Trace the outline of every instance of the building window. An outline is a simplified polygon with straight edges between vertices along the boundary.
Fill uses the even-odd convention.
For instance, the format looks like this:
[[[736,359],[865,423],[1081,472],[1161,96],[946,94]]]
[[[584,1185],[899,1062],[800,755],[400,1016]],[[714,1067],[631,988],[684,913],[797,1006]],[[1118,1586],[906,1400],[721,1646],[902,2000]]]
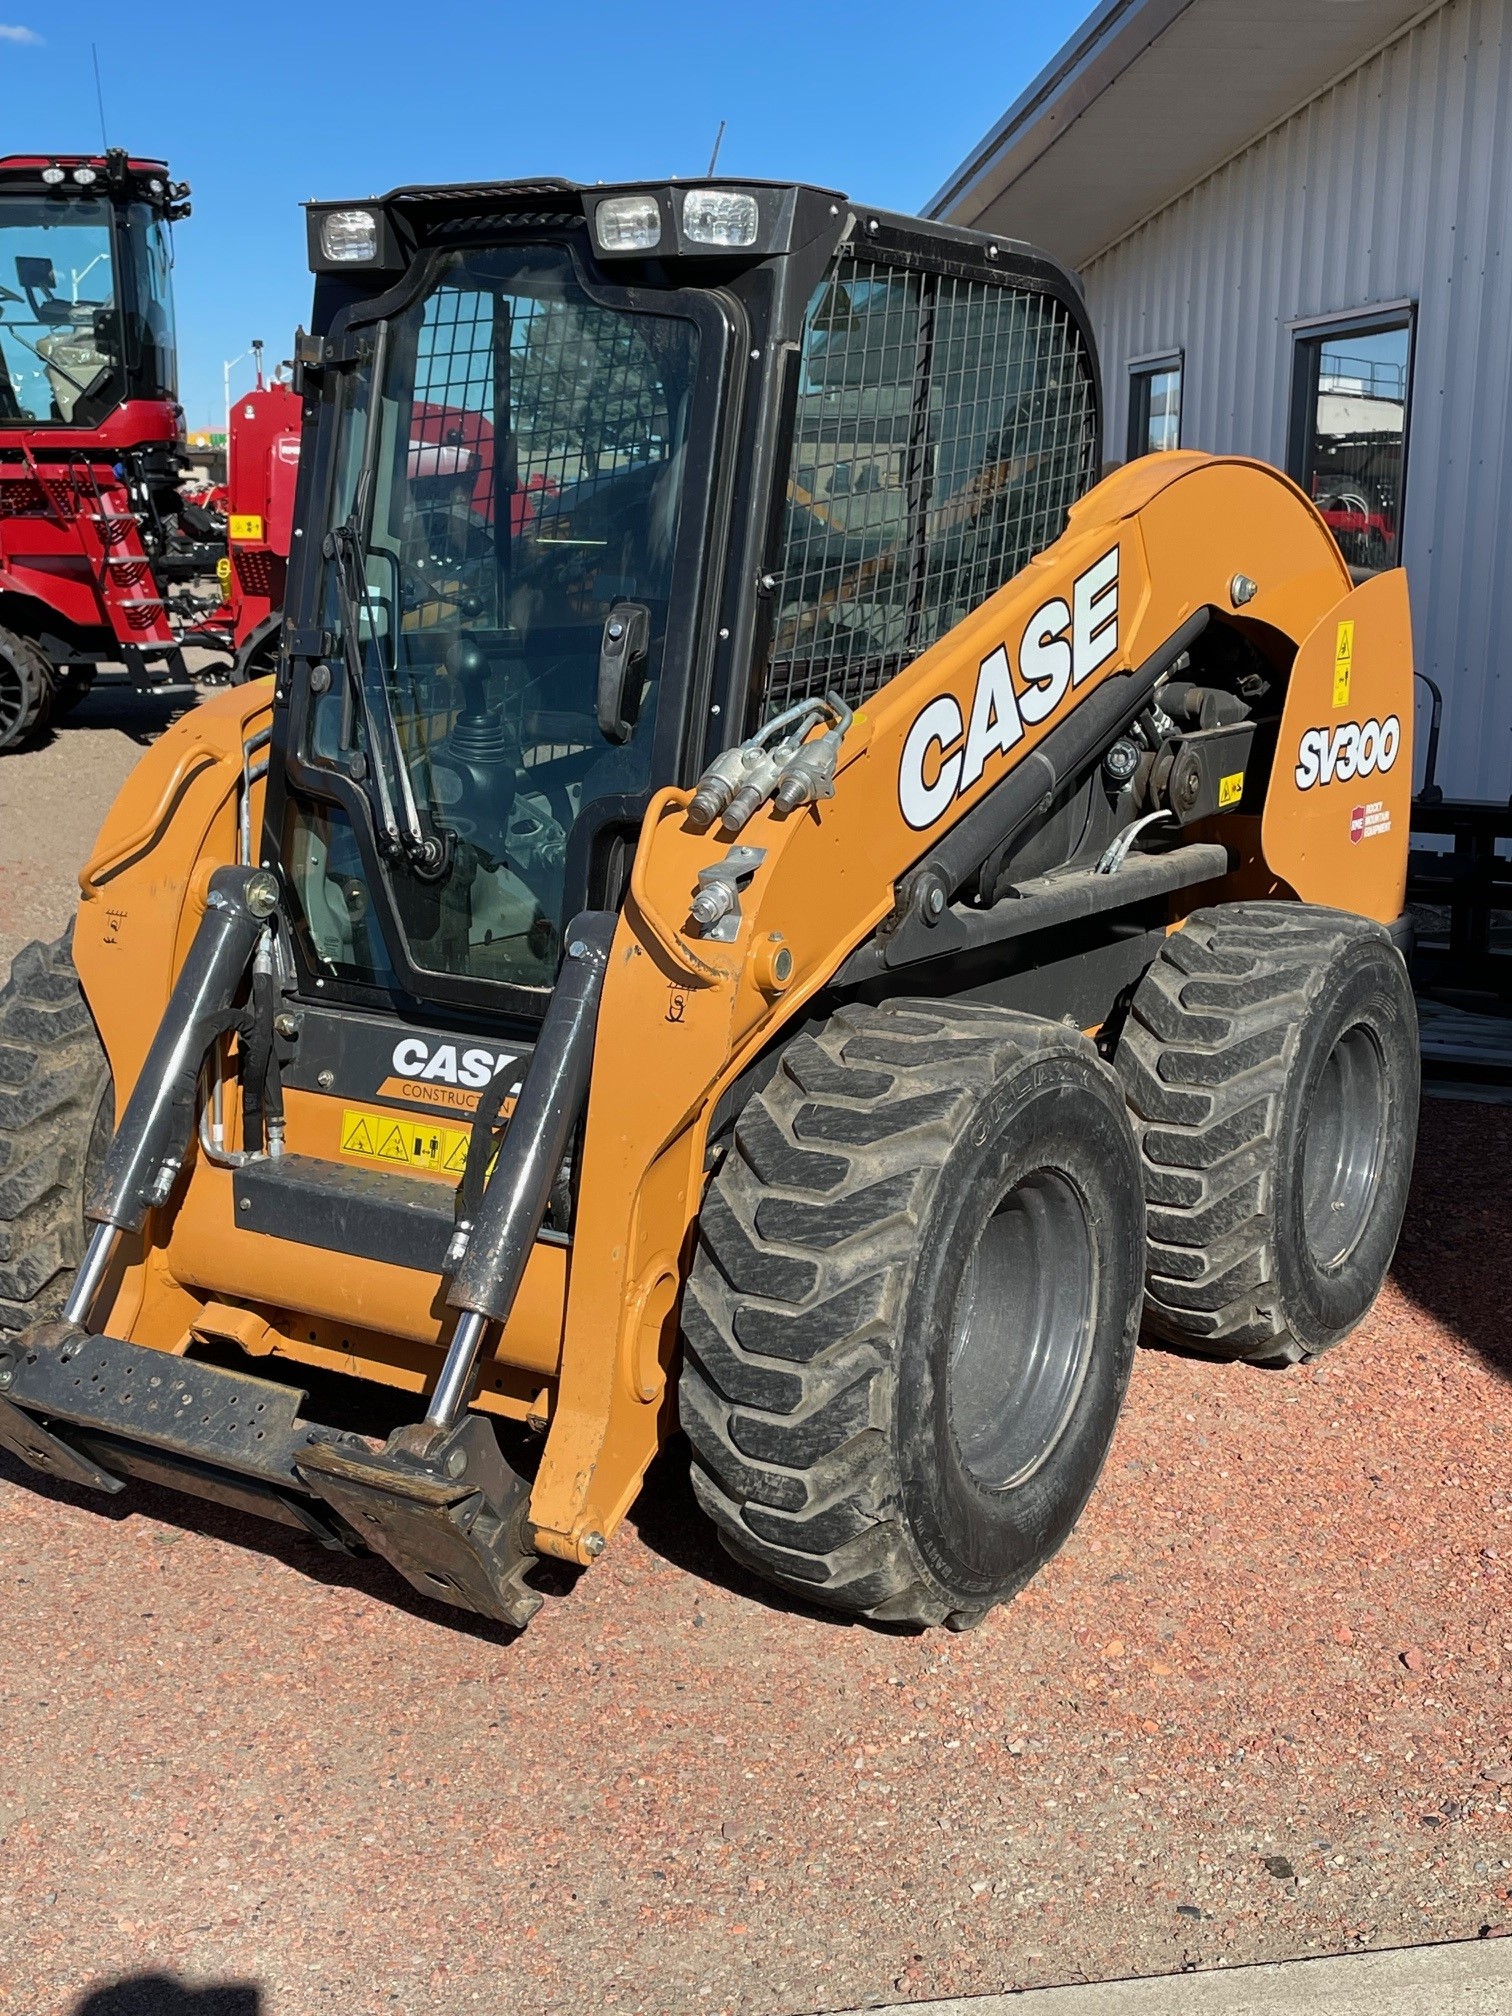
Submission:
[[[1374,572],[1399,564],[1413,336],[1411,312],[1399,312],[1387,318],[1359,319],[1327,329],[1310,329],[1296,336],[1289,472],[1317,505],[1332,530],[1347,563],[1358,572]]]
[[[1139,362],[1130,368],[1128,456],[1131,460],[1149,453],[1177,449],[1180,445],[1183,360],[1179,354]]]

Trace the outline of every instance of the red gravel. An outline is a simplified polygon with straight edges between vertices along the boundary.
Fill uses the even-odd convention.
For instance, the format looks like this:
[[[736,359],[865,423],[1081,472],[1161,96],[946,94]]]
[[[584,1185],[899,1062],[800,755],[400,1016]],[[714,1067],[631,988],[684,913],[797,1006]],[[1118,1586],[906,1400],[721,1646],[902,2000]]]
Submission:
[[[423,1604],[373,1564],[342,1564],[272,1529],[142,1490],[124,1515],[6,1468],[0,1476],[0,2011],[61,2016],[93,1985],[158,1971],[193,1984],[260,1983],[260,2016],[570,2010],[791,2012],[1465,1935],[1512,1922],[1512,1621],[1505,1602],[1512,1543],[1512,1352],[1502,1296],[1512,1204],[1512,1113],[1488,1106],[1431,1104],[1399,1274],[1366,1329],[1317,1371],[1275,1376],[1144,1351],[1107,1473],[1078,1534],[1031,1590],[970,1637],[887,1635],[781,1609],[724,1563],[695,1512],[675,1448],[606,1558],[513,1644]],[[131,2008],[178,2011],[166,1991]]]

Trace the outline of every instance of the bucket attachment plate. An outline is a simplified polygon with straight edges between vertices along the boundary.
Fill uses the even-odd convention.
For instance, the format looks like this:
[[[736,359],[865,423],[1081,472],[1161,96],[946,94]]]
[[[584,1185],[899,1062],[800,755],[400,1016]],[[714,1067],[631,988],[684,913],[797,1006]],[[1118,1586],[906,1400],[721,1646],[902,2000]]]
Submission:
[[[0,1444],[41,1472],[89,1488],[118,1493],[124,1480],[93,1459],[254,1512],[296,1521],[334,1545],[350,1530],[424,1593],[521,1629],[544,1600],[522,1578],[536,1559],[525,1518],[530,1486],[507,1464],[490,1423],[470,1414],[451,1432],[421,1423],[398,1429],[385,1446],[301,1418],[304,1391],[238,1371],[191,1361],[61,1323],[47,1323],[0,1343]]]
[[[522,1579],[537,1557],[528,1547],[525,1517],[530,1487],[505,1461],[489,1424],[472,1415],[451,1432],[433,1439],[423,1455],[405,1444],[418,1439],[415,1429],[400,1429],[381,1452],[314,1440],[297,1463],[305,1482],[422,1594],[458,1604],[520,1630],[541,1606],[543,1598]]]
[[[22,1410],[0,1398],[0,1446],[45,1475],[89,1489],[98,1489],[113,1494],[124,1488],[123,1480],[101,1469],[79,1450],[35,1421]]]
[[[67,1429],[70,1425],[181,1452],[200,1461],[300,1489],[292,1454],[310,1438],[311,1425],[298,1418],[305,1392],[274,1381],[182,1358],[61,1323],[46,1323],[0,1344],[0,1398]]]

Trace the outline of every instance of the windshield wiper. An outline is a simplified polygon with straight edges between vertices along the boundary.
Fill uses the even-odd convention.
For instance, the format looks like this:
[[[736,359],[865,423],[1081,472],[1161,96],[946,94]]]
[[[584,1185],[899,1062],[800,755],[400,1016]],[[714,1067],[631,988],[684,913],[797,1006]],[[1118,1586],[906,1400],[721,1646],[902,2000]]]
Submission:
[[[349,687],[366,734],[373,785],[380,849],[393,857],[407,858],[420,874],[433,877],[445,870],[449,853],[445,838],[425,830],[414,795],[401,736],[394,716],[386,679],[380,677],[381,707],[376,709],[369,693],[363,659],[361,624],[365,614],[370,634],[377,640],[378,633],[356,524],[350,519],[333,529],[324,542],[324,555],[333,566],[341,617],[343,652]],[[384,756],[390,761],[401,801],[398,814],[386,778]]]

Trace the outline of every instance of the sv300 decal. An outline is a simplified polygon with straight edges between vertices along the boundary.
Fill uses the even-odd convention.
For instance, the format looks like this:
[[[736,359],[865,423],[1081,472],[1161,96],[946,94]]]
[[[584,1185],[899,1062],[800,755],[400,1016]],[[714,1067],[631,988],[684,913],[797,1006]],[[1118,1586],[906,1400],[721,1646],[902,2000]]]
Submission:
[[[1372,717],[1363,723],[1346,722],[1331,730],[1319,727],[1306,730],[1300,738],[1294,780],[1299,791],[1305,792],[1319,785],[1348,781],[1390,771],[1396,761],[1401,741],[1400,717],[1392,713],[1383,722]]]

